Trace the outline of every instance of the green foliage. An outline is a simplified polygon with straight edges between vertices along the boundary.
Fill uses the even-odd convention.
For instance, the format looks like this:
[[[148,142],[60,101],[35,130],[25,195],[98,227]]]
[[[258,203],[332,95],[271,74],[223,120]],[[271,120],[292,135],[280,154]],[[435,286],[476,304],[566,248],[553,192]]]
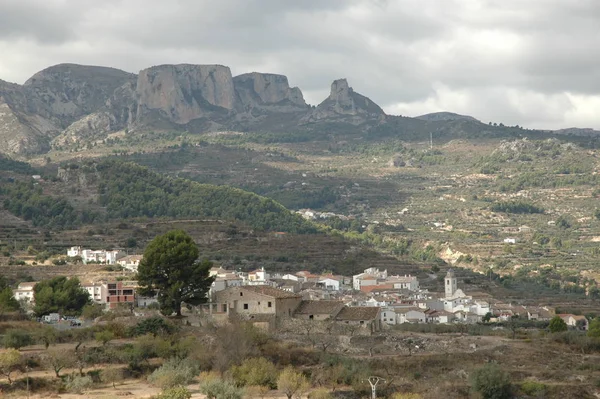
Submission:
[[[316,227],[274,201],[242,190],[224,186],[217,186],[197,183],[182,179],[173,179],[154,173],[143,167],[133,164],[114,161],[106,161],[96,166],[101,175],[100,190],[100,204],[106,206],[109,217],[121,219],[135,217],[162,217],[185,218],[194,217],[239,220],[257,229],[264,230],[309,233],[316,231]]]
[[[521,383],[520,388],[522,392],[529,396],[545,397],[546,392],[548,387],[544,384],[539,382],[533,381],[525,381]]]
[[[190,399],[192,396],[191,392],[186,388],[181,386],[171,387],[164,390],[158,395],[153,398],[157,399]]]
[[[27,220],[31,220],[34,226],[54,228],[68,228],[86,223],[91,223],[99,219],[99,216],[88,211],[76,211],[66,198],[62,197],[52,197],[44,194],[42,188],[31,183],[13,182],[0,186],[0,195],[4,196],[4,208],[13,214]]]
[[[10,375],[22,362],[22,358],[20,352],[16,349],[7,349],[7,350],[0,352],[0,374],[6,377],[10,385],[12,382]]]
[[[36,284],[34,288],[34,301],[35,299],[34,313],[39,317],[52,313],[58,313],[68,315],[76,315],[80,314],[84,306],[90,304],[91,302],[88,292],[80,286],[79,280],[75,277],[69,278],[63,276],[53,278],[49,280],[43,280]]]
[[[112,384],[115,389],[117,382],[122,380],[124,376],[123,370],[118,367],[107,367],[101,370],[101,377],[103,382],[107,382]]]
[[[94,336],[96,341],[97,341],[103,345],[105,345],[109,342],[115,338],[115,334],[111,331],[109,330],[101,330],[103,331],[96,332]]]
[[[153,385],[164,389],[183,385],[187,385],[192,382],[193,378],[198,374],[199,370],[197,366],[189,359],[182,360],[173,358],[164,363],[161,367],[157,369],[148,377],[148,381]]]
[[[139,322],[131,328],[130,335],[134,336],[138,336],[142,335],[151,334],[155,337],[159,335],[165,335],[172,334],[176,331],[176,327],[172,323],[161,317],[155,316],[143,320]]]
[[[81,312],[82,317],[88,320],[93,320],[103,315],[104,315],[104,306],[100,304],[92,303],[90,304],[86,304],[82,309],[82,314]]]
[[[471,376],[471,385],[474,391],[478,392],[482,397],[484,399],[507,399],[512,398],[512,386],[510,376],[496,365],[494,364],[488,364],[483,367],[474,371]]]
[[[33,338],[30,333],[24,330],[18,329],[10,329],[5,332],[3,339],[3,346],[6,348],[10,348],[19,349],[26,346],[34,344]]]
[[[589,324],[587,335],[589,337],[596,338],[600,338],[600,318],[596,316]]]
[[[209,399],[242,399],[244,391],[236,386],[232,381],[211,378],[203,381],[200,384],[200,391]]]
[[[2,155],[0,155],[0,171],[6,171],[15,172],[20,174],[29,175],[33,174],[37,171],[32,168],[30,164],[23,162],[13,160]]]
[[[565,321],[559,316],[554,316],[550,321],[548,328],[551,333],[556,333],[566,331],[568,330],[568,327]]]
[[[44,345],[46,349],[52,344],[56,343],[58,336],[58,334],[56,329],[50,326],[41,326],[43,327],[35,331],[35,336],[36,340]]]
[[[233,366],[231,369],[231,375],[238,385],[247,386],[251,386],[255,385],[262,386],[266,386],[272,389],[277,388],[277,370],[275,365],[267,359],[260,357],[262,358],[252,358],[244,360],[239,366]]]
[[[199,253],[197,246],[188,234],[180,230],[174,230],[156,238],[148,245],[138,268],[138,282],[141,287],[139,291],[140,295],[157,296],[163,315],[170,315],[174,313],[181,315],[181,302],[197,305],[206,301],[206,294],[210,288],[214,278],[209,276],[209,270],[213,264],[206,260],[199,262],[197,261]]]
[[[93,382],[91,376],[68,376],[65,385],[67,391],[74,393],[81,394],[88,390],[93,386]]]
[[[288,366],[280,373],[277,381],[277,385],[278,389],[286,395],[288,399],[290,399],[296,395],[301,395],[308,390],[309,386],[310,386],[305,376],[301,373],[296,371],[292,366]]]
[[[18,311],[20,308],[19,302],[14,298],[13,293],[9,286],[4,288],[0,288],[0,314],[6,312],[11,312]]]
[[[545,212],[543,208],[534,205],[528,202],[520,200],[522,201],[504,201],[495,203],[490,209],[494,212],[500,212],[520,214],[530,214],[543,213]]]

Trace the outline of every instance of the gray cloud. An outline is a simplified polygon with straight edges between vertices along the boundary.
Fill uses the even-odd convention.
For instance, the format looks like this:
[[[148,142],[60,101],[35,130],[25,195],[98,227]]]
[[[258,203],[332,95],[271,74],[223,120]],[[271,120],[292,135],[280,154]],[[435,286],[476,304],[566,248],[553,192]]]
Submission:
[[[169,2],[140,0],[0,0],[0,78],[21,83],[38,70],[57,63],[71,62],[112,66],[135,72],[152,65],[167,63],[216,63],[230,66],[235,75],[253,70],[286,74],[291,84],[300,86],[309,102],[318,103],[327,95],[332,79],[347,77],[354,88],[381,105],[387,112],[408,115],[444,110],[471,114],[479,119],[544,128],[558,128],[576,125],[600,128],[600,116],[593,110],[600,102],[600,4],[597,0],[530,0],[526,2],[515,0],[302,0],[174,0]]]

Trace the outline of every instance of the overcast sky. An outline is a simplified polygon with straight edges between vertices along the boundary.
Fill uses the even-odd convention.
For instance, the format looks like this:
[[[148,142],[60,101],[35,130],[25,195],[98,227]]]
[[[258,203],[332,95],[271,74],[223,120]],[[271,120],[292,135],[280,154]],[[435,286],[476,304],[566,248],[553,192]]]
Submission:
[[[111,66],[132,72],[154,65],[172,63],[221,64],[231,67],[233,75],[253,71],[286,74],[292,86],[300,86],[308,103],[317,104],[328,95],[330,83],[337,78],[346,77],[353,88],[382,106],[387,113],[414,116],[428,112],[449,111],[471,115],[485,122],[491,121],[534,128],[590,127],[600,129],[600,0],[592,0],[205,0],[0,0],[0,79],[21,83],[37,71],[54,64],[65,62]]]

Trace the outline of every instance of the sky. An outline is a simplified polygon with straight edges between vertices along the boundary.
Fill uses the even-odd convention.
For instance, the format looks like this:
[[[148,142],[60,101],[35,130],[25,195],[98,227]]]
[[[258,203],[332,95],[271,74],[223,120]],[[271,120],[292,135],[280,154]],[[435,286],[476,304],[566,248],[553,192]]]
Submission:
[[[300,87],[308,103],[317,104],[326,98],[332,81],[345,76],[354,90],[376,101],[388,114],[415,116],[431,112],[447,111],[470,115],[484,121],[544,129],[576,127],[600,129],[600,0],[217,0],[0,0],[0,79],[21,84],[37,71],[61,62],[109,66],[133,72],[155,65],[184,63],[228,65],[235,75],[253,71],[285,74],[293,86]]]

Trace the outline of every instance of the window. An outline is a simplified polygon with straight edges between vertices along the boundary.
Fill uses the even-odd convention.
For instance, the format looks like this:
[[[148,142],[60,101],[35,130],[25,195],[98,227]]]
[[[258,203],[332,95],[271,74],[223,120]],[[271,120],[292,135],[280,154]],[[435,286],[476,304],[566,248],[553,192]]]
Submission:
[[[240,292],[240,296],[243,296],[243,292]]]
[[[223,312],[227,312],[227,304],[223,304],[222,306],[222,310]]]
[[[246,302],[244,305],[243,303],[243,308],[244,310],[248,310],[249,308],[248,304]]]
[[[314,315],[309,315],[309,318],[310,320],[314,319]]]
[[[446,284],[449,285],[450,283],[450,281],[448,280],[446,280]]]
[[[364,323],[364,321],[361,320],[360,323],[362,326]]]
[[[260,306],[260,302],[258,302],[259,307]]]
[[[268,305],[269,308],[272,307],[272,301],[271,303],[269,300]]]

